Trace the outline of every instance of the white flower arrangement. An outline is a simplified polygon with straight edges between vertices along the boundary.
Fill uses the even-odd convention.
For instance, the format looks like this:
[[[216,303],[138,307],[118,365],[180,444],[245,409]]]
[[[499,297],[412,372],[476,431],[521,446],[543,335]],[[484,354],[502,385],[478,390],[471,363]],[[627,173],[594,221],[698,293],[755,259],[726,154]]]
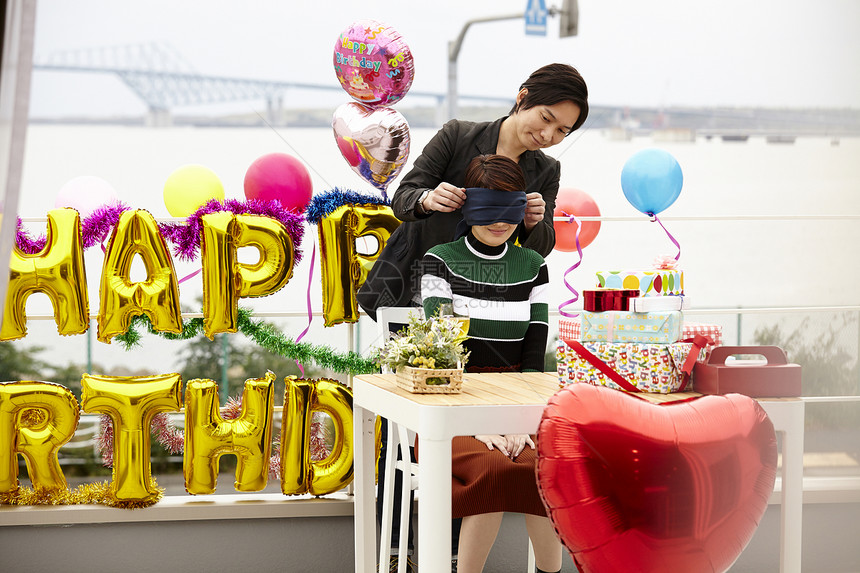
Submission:
[[[377,363],[395,370],[399,367],[408,366],[415,368],[442,369],[462,368],[468,358],[468,353],[462,344],[466,337],[463,333],[461,322],[453,317],[434,317],[426,320],[415,314],[411,314],[408,326],[386,342],[379,350],[375,359]]]

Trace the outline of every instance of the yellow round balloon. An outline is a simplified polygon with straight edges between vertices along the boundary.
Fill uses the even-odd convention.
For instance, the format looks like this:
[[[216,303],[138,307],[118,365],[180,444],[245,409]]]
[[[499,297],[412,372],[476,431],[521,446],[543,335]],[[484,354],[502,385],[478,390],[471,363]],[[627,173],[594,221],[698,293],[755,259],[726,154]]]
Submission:
[[[224,200],[225,196],[223,184],[215,172],[205,166],[194,164],[190,164],[178,168],[172,172],[165,182],[163,192],[164,203],[172,217],[187,217],[192,214],[211,199]]]

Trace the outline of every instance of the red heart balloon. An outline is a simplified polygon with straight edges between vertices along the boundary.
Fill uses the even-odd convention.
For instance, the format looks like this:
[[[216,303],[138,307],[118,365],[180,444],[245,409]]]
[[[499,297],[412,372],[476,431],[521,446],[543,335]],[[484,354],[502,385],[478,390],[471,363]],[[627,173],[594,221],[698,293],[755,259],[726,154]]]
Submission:
[[[707,572],[727,570],[749,542],[765,510],[776,476],[777,446],[773,425],[762,408],[751,398],[737,394],[707,396],[658,406],[620,391],[583,383],[571,385],[557,393],[548,403],[539,426],[537,475],[540,492],[555,528],[581,572]]]

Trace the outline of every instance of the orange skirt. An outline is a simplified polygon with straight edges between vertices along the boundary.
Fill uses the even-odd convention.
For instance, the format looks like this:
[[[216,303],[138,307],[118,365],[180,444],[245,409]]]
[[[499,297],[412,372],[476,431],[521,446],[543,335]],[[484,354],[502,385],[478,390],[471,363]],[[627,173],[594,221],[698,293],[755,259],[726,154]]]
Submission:
[[[528,445],[514,461],[496,449],[488,450],[485,444],[470,436],[454,437],[452,444],[452,514],[453,518],[496,512],[510,512],[531,514],[546,517],[546,512],[538,492],[535,468],[537,452]]]

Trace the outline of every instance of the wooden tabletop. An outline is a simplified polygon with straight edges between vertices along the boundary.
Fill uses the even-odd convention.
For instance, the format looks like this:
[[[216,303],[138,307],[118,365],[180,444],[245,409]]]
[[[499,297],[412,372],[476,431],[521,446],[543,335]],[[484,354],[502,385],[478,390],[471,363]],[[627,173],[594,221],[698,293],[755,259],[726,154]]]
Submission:
[[[395,385],[395,374],[372,374],[359,376],[355,379],[384,389],[421,405],[444,405],[448,406],[467,405],[524,405],[545,404],[559,389],[558,380],[554,373],[514,373],[496,373],[464,374],[461,393],[455,394],[419,394],[409,392]]]
[[[461,393],[457,394],[421,394],[413,393],[396,386],[394,374],[372,374],[358,376],[362,381],[385,389],[421,405],[442,405],[449,406],[481,404],[486,405],[531,405],[545,403],[561,389],[555,373],[525,373],[510,372],[506,373],[465,373]],[[680,401],[702,396],[700,393],[689,391],[663,394],[644,392],[630,394],[652,403],[666,403]],[[799,398],[783,398],[775,397],[758,399],[770,401],[795,401]]]
[[[419,404],[452,406],[476,404],[491,405],[531,405],[545,403],[561,389],[555,373],[525,373],[510,372],[506,373],[465,373],[461,393],[457,394],[418,394],[409,392],[397,386],[394,374],[374,374],[358,376],[362,381],[385,389]],[[634,395],[653,403],[661,403],[681,401],[702,395],[695,392],[683,392],[664,394],[642,392]]]

